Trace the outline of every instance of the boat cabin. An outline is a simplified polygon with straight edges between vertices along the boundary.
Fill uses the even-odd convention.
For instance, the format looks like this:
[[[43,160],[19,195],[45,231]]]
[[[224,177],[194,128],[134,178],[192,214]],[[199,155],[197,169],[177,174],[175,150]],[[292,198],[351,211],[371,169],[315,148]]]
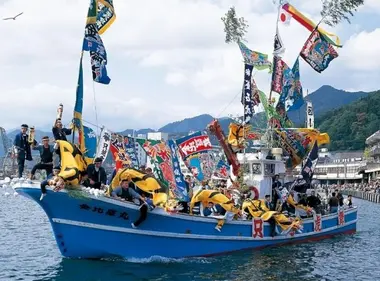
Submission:
[[[255,187],[259,194],[259,199],[264,199],[266,195],[272,195],[272,189],[273,177],[277,174],[282,178],[285,174],[285,164],[283,159],[282,161],[282,149],[278,148],[273,148],[271,150],[273,157],[268,157],[268,153],[270,149],[262,149],[256,153],[241,153],[237,154],[238,160],[243,170],[244,176],[244,182],[251,188]]]

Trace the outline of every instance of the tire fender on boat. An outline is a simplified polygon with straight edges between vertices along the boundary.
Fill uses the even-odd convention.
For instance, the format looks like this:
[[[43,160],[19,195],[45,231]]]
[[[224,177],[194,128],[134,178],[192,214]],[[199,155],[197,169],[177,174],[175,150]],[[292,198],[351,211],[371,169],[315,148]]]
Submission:
[[[259,197],[259,190],[254,186],[250,186],[249,189],[253,193],[253,197],[254,199],[258,199]]]

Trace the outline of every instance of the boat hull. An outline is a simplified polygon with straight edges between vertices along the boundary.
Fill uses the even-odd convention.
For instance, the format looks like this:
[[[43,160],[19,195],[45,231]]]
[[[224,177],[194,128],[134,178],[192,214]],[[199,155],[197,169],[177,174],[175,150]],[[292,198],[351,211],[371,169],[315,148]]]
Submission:
[[[352,233],[356,232],[357,209],[353,208],[344,211],[344,223],[339,224],[338,214],[323,216],[321,222],[322,230],[314,232],[314,219],[304,220],[302,233],[293,233],[271,237],[270,225],[265,222],[262,226],[263,237],[254,232],[253,221],[232,221],[225,224],[219,233],[215,228],[217,220],[213,218],[174,214],[168,213],[160,209],[156,209],[148,213],[147,219],[136,230],[130,226],[139,216],[138,206],[112,198],[98,197],[84,193],[85,196],[74,196],[68,192],[54,192],[48,189],[48,194],[43,200],[39,202],[40,192],[38,185],[28,184],[17,184],[14,189],[19,193],[35,201],[44,209],[51,223],[57,244],[63,256],[77,258],[97,258],[112,257],[135,258],[148,258],[154,256],[177,258],[199,256],[212,256],[241,250],[252,249],[318,240],[342,234]]]

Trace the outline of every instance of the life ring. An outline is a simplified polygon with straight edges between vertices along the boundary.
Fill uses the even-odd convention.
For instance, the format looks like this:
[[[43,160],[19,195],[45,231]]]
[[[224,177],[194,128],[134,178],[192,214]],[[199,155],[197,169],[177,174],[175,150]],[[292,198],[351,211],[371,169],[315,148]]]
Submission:
[[[249,189],[253,194],[254,196],[252,197],[256,200],[259,199],[259,190],[254,186],[250,186]]]

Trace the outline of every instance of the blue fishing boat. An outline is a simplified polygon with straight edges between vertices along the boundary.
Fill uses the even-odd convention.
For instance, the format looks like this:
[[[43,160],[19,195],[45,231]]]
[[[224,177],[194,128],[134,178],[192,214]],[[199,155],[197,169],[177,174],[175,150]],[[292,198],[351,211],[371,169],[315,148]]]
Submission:
[[[26,181],[18,181],[13,184],[14,191],[34,201],[44,210],[48,217],[58,246],[63,256],[75,258],[101,258],[112,257],[135,258],[146,258],[157,256],[176,258],[218,255],[236,251],[318,240],[342,234],[350,234],[356,232],[357,218],[357,207],[341,209],[336,213],[324,215],[316,214],[310,218],[302,219],[302,228],[298,231],[279,232],[273,237],[271,233],[271,225],[260,218],[254,218],[250,220],[227,220],[220,232],[215,229],[216,224],[220,217],[208,217],[168,212],[158,207],[149,212],[146,220],[137,228],[130,226],[139,216],[139,206],[129,202],[106,196],[100,191],[83,187],[77,191],[63,190],[55,192],[48,188],[46,197],[40,202],[40,184]],[[265,154],[259,159],[255,156],[250,157],[245,155],[244,162],[249,171],[246,177],[247,183],[254,183],[260,195],[271,191],[271,177],[284,165],[282,161],[265,159]]]
[[[302,88],[299,81],[299,57],[291,70],[278,55],[273,58],[273,72],[269,99],[257,87],[253,77],[253,69],[270,69],[272,65],[265,54],[252,51],[239,40],[237,42],[242,52],[245,64],[242,100],[244,110],[243,121],[230,127],[230,131],[236,130],[226,139],[216,121],[208,128],[217,138],[232,169],[231,178],[236,183],[243,179],[239,187],[248,186],[251,196],[239,204],[217,191],[208,191],[210,201],[220,198],[225,201],[219,203],[230,208],[224,216],[207,216],[190,214],[176,212],[168,205],[156,204],[155,208],[149,211],[146,219],[136,227],[134,223],[140,216],[140,206],[131,202],[108,196],[102,191],[79,186],[87,166],[97,154],[105,159],[113,136],[107,133],[101,138],[103,145],[98,144],[99,155],[96,149],[96,141],[91,145],[82,119],[83,99],[83,75],[82,64],[83,52],[90,51],[93,81],[104,84],[111,83],[106,71],[107,57],[100,35],[109,27],[115,17],[112,1],[102,1],[100,6],[93,0],[89,8],[85,35],[80,62],[76,101],[73,122],[75,131],[79,132],[79,148],[59,140],[62,173],[58,174],[57,191],[49,186],[45,197],[41,197],[40,183],[19,179],[11,183],[16,192],[36,202],[45,212],[49,219],[58,246],[63,256],[74,258],[107,258],[111,257],[134,258],[148,258],[154,256],[176,258],[217,255],[236,251],[318,240],[342,234],[355,233],[357,221],[357,207],[341,207],[336,213],[312,212],[307,207],[299,210],[289,192],[294,186],[272,192],[272,180],[275,175],[280,175],[284,183],[293,181],[289,168],[295,168],[307,157],[301,171],[304,181],[310,186],[314,167],[318,158],[318,146],[329,142],[328,135],[325,139],[312,125],[301,129],[289,128],[289,121],[286,116],[286,110],[297,109],[303,104]],[[174,158],[175,150],[174,143],[167,148],[164,141],[147,141],[142,145],[155,165],[155,176],[140,173],[140,183],[148,177],[155,187],[147,191],[154,198],[160,192],[165,203],[170,191],[179,189],[181,180],[178,161]],[[264,139],[270,140],[276,137],[279,144],[278,148],[269,141],[260,147],[258,153],[238,153],[245,150],[245,142],[250,129],[250,121],[255,113],[254,106],[263,104],[267,116],[269,128]],[[204,167],[210,166],[205,151],[212,147],[209,137],[193,134],[197,141],[188,136],[179,145],[184,162],[195,152],[199,153],[196,163],[187,167],[198,181],[203,181]],[[277,193],[280,202],[292,204],[296,212],[293,217],[277,211],[264,210],[254,204]],[[277,33],[275,39],[275,55],[285,51]],[[119,165],[126,159],[126,152],[113,152]],[[320,73],[329,64],[324,61],[313,64]],[[190,204],[203,202],[199,193],[195,193]],[[272,91],[281,95],[275,107]],[[307,57],[308,62],[321,56]],[[174,194],[168,199],[182,199]],[[302,219],[297,212],[304,211]],[[123,148],[123,135],[120,142]],[[283,87],[284,78],[287,85]]]

